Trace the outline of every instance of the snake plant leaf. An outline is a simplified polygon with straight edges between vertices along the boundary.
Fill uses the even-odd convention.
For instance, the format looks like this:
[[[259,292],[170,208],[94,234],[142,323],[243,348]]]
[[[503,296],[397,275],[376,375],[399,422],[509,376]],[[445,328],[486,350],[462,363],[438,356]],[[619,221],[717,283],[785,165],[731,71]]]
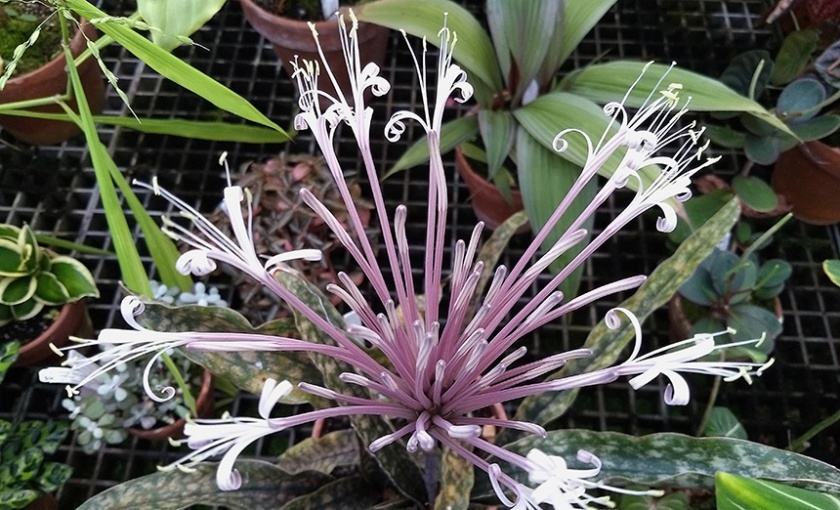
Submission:
[[[764,480],[758,480],[720,471],[715,475],[715,493],[717,510],[739,510],[750,509],[773,510],[840,510],[840,496],[829,494],[825,494]]]
[[[323,509],[366,510],[372,508],[380,498],[381,493],[360,475],[355,475],[336,479],[328,483],[311,493],[296,497],[278,510],[319,510]]]
[[[482,109],[478,113],[478,124],[482,139],[485,145],[489,179],[493,180],[513,147],[516,130],[516,121],[509,111],[495,111]]]
[[[201,464],[192,472],[188,473],[177,470],[156,473],[131,480],[106,490],[85,502],[76,510],[122,510],[128,508],[153,508],[157,510],[174,510],[200,504],[219,506],[236,510],[252,510],[256,508],[280,508],[294,498],[313,492],[331,481],[331,477],[315,472],[291,475],[267,462],[254,460],[237,460],[235,466],[242,476],[242,487],[236,491],[222,491],[216,484],[216,463]]]
[[[439,33],[445,21],[447,28],[458,37],[453,50],[453,57],[469,74],[472,82],[478,79],[493,91],[500,91],[503,87],[502,78],[493,44],[487,33],[476,18],[462,6],[450,0],[379,0],[355,6],[354,11],[359,20],[373,23],[397,30],[403,30],[409,34],[426,39],[428,43],[438,46],[440,37]]]
[[[187,37],[193,34],[215,15],[225,3],[225,0],[179,0],[175,1],[163,0],[137,0],[137,8],[143,20],[153,29],[151,33],[154,43],[169,52],[181,44],[179,37]]]
[[[447,447],[443,449],[440,464],[440,485],[434,506],[434,510],[467,510],[470,506],[470,496],[474,483],[475,469],[471,462]]]
[[[630,483],[661,488],[713,488],[716,471],[735,472],[746,476],[787,483],[798,487],[840,494],[840,470],[826,463],[803,455],[761,444],[734,438],[699,438],[673,433],[660,433],[640,437],[613,432],[599,432],[573,429],[550,431],[546,439],[530,436],[505,446],[509,450],[523,455],[535,447],[548,454],[562,457],[572,464],[579,450],[583,449],[597,456],[603,463],[599,479],[607,483]]]
[[[426,493],[421,472],[402,445],[393,443],[372,454],[364,448],[362,463],[372,458],[381,473],[385,475],[399,492],[419,505],[426,499]],[[318,310],[329,323],[342,328],[344,323],[342,316],[318,289],[300,277],[292,269],[276,272],[275,279],[311,310]],[[324,386],[335,391],[348,395],[371,399],[370,393],[364,388],[344,383],[339,377],[342,372],[353,372],[351,367],[332,358],[313,354],[312,360],[323,376]],[[367,445],[380,437],[393,433],[394,429],[390,422],[378,416],[353,415],[349,418],[361,440]],[[296,327],[302,338],[309,341],[326,344],[334,344],[333,340],[321,328],[295,310]]]
[[[322,384],[321,374],[304,353],[281,353],[248,351],[226,352],[206,352],[186,349],[182,352],[192,361],[201,365],[214,374],[227,380],[239,388],[257,395],[261,393],[264,381],[269,377],[279,381],[286,379],[295,384],[304,381],[316,384]],[[138,322],[148,329],[159,331],[182,332],[194,331],[201,332],[232,332],[270,334],[280,336],[297,336],[294,324],[289,320],[275,320],[254,328],[239,312],[223,307],[206,307],[195,305],[175,307],[149,299],[143,299],[144,312],[137,317]],[[280,400],[285,404],[297,404],[308,402],[324,407],[324,402],[318,398],[295,389],[291,394]]]
[[[571,74],[564,79],[561,85],[564,90],[602,104],[612,101],[620,101],[627,95],[625,106],[637,108],[642,106],[652,94],[656,95],[671,83],[677,83],[683,85],[679,95],[684,99],[691,98],[688,108],[692,111],[727,112],[745,112],[758,117],[787,134],[792,134],[787,126],[758,103],[736,92],[719,81],[684,69],[657,64],[627,61],[618,61],[609,63],[592,65]],[[637,80],[639,81],[628,95],[627,87]]]
[[[67,256],[57,256],[52,259],[50,265],[50,272],[57,277],[58,281],[66,288],[71,300],[77,300],[86,297],[98,297],[99,293],[92,275],[88,269],[83,264],[77,260]]]
[[[732,411],[725,407],[716,406],[711,409],[707,423],[701,434],[707,437],[730,437],[745,440],[747,439],[747,432]]]
[[[561,158],[554,152],[545,148],[526,131],[520,128],[517,132],[516,152],[518,161],[520,188],[525,209],[534,232],[539,232],[571,189],[580,174],[580,166]],[[546,251],[552,247],[562,235],[592,201],[597,193],[598,189],[596,181],[592,180],[584,186],[542,244],[542,249]],[[555,273],[568,265],[581,252],[588,242],[589,236],[565,252],[550,266],[550,270]],[[568,300],[576,296],[582,274],[582,264],[566,278],[558,288]],[[591,232],[594,222],[594,218],[589,218],[579,227]]]
[[[285,134],[283,129],[264,115],[248,101],[227,87],[159,47],[129,27],[122,24],[105,21],[96,24],[97,28],[114,39],[119,44],[160,74],[205,99],[219,108],[261,125],[274,129]],[[107,15],[86,0],[66,0],[66,6],[88,20],[97,19],[107,19]]]
[[[563,44],[556,57],[558,67],[569,57],[583,39],[595,26],[609,9],[615,4],[617,0],[592,0],[587,2],[576,1],[566,1],[563,24]]]
[[[505,0],[488,0],[486,6],[487,19],[493,41],[507,89],[511,95],[512,104],[519,104],[525,91],[538,77],[550,46],[547,42],[554,40],[554,34],[563,26],[558,21],[558,16],[562,11],[563,3],[556,0],[532,0],[528,2],[512,2]]]
[[[657,267],[634,295],[620,305],[634,312],[642,323],[649,315],[666,303],[711,251],[720,238],[731,229],[740,215],[740,210],[737,200],[732,199],[716,214],[682,243],[673,255]],[[633,327],[625,320],[618,329],[610,330],[602,320],[590,333],[584,346],[594,351],[591,357],[569,362],[564,368],[549,377],[554,378],[581,373],[606,367],[614,363],[627,345],[634,337]],[[546,393],[526,398],[519,407],[515,419],[545,424],[563,415],[571,406],[577,395],[577,389],[558,393]],[[501,443],[503,437],[508,437],[507,433],[496,440]]]
[[[330,474],[338,467],[359,465],[359,439],[354,431],[347,429],[329,433],[317,438],[308,438],[288,448],[278,459],[278,466],[291,475],[313,470],[325,474]]]
[[[445,154],[459,144],[475,137],[479,132],[477,116],[464,116],[443,124],[441,128],[440,139],[440,146],[441,154]],[[387,178],[403,170],[416,166],[429,160],[429,153],[427,137],[423,136],[410,146],[393,166],[382,178]]]

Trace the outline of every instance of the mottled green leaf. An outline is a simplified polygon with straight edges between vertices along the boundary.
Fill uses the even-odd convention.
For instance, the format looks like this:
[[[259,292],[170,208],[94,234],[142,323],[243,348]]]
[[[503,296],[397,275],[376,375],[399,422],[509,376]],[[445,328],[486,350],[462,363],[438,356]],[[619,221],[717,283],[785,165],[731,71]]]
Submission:
[[[603,463],[599,479],[609,483],[633,483],[645,486],[662,487],[709,488],[713,486],[715,473],[719,471],[733,472],[746,476],[783,482],[805,488],[840,494],[840,470],[828,464],[806,456],[757,443],[731,438],[697,438],[679,434],[665,433],[639,437],[613,432],[597,432],[585,430],[560,430],[549,432],[546,439],[528,437],[510,444],[505,448],[523,455],[535,447],[548,454],[561,456],[573,466],[578,464],[575,459],[578,450],[583,449],[596,455]]]
[[[355,432],[349,429],[329,433],[319,438],[309,438],[288,448],[279,458],[278,465],[285,471],[291,474],[295,474],[311,470],[330,475],[336,467],[357,465],[359,461],[359,439]]]
[[[470,497],[474,482],[474,465],[457,453],[448,448],[444,448],[441,458],[439,491],[435,501],[434,510],[465,510],[469,507]]]
[[[364,510],[368,509],[380,499],[380,495],[378,491],[364,480],[361,476],[357,475],[338,479],[328,483],[312,493],[297,497],[285,505],[281,510]]]
[[[314,384],[322,384],[322,377],[306,353],[241,351],[237,352],[203,352],[184,348],[183,353],[192,361],[201,365],[215,375],[223,377],[239,388],[255,394],[261,394],[264,381],[268,378],[279,380],[288,380],[294,384],[304,381]],[[204,307],[196,305],[174,307],[146,299],[144,312],[138,317],[138,322],[145,327],[156,331],[185,332],[189,331],[258,333],[297,337],[294,325],[290,320],[276,320],[255,328],[238,312],[224,307]],[[295,389],[291,395],[283,398],[282,402],[290,404],[308,402],[324,407],[324,400]]]
[[[736,200],[731,200],[702,227],[692,234],[676,251],[673,255],[658,266],[634,295],[620,305],[634,312],[640,321],[644,321],[652,312],[665,304],[700,263],[710,252],[718,241],[732,226],[741,214]],[[562,370],[552,375],[551,378],[582,373],[606,367],[614,363],[625,347],[634,337],[634,331],[629,321],[625,321],[616,329],[611,331],[603,320],[592,330],[585,343],[585,347],[593,350],[592,357],[570,361]],[[526,398],[518,410],[515,419],[544,424],[564,414],[572,404],[577,395],[576,389],[559,393],[545,393]]]
[[[840,260],[836,259],[831,259],[823,262],[822,266],[824,271],[829,278],[836,286],[840,287]]]
[[[18,356],[20,345],[17,341],[6,342],[0,343],[0,383],[2,383],[7,371],[16,360]],[[0,434],[0,444],[3,440],[3,436]],[[0,425],[5,422],[0,421]],[[2,432],[2,427],[0,427],[0,432]]]
[[[627,495],[622,495],[618,503],[618,510],[689,510],[689,498],[687,494],[683,492],[676,492],[661,497],[651,496]]]
[[[124,482],[95,496],[76,510],[175,510],[198,504],[217,505],[236,510],[246,510],[280,508],[296,497],[313,492],[331,480],[328,476],[313,472],[296,475],[289,475],[277,467],[263,461],[247,460],[238,460],[235,465],[242,477],[242,486],[237,491],[221,491],[216,484],[216,464],[208,463],[199,465],[195,472],[187,473],[176,470],[152,474]]]
[[[715,478],[715,489],[717,510],[840,510],[840,499],[835,495],[825,494],[763,480],[757,480],[719,471]]]

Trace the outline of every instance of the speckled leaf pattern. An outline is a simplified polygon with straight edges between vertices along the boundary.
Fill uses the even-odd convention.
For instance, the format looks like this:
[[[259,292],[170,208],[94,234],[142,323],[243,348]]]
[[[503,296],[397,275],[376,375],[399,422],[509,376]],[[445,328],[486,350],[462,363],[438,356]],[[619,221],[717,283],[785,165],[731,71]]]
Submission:
[[[238,460],[235,467],[241,473],[243,481],[240,489],[236,491],[221,491],[216,484],[216,464],[201,464],[192,474],[179,471],[159,472],[122,483],[95,496],[76,510],[174,510],[198,504],[216,505],[236,510],[247,510],[279,508],[296,497],[313,492],[331,481],[331,477],[313,471],[298,475],[290,475],[267,462],[250,460]]]
[[[695,268],[711,251],[715,245],[734,224],[740,213],[738,202],[733,199],[681,244],[673,255],[657,267],[636,293],[620,305],[634,312],[642,323],[647,317],[671,298],[683,282],[691,275]],[[593,351],[592,357],[571,361],[560,371],[552,375],[551,378],[587,372],[609,366],[615,362],[623,350],[634,338],[634,330],[629,321],[624,320],[618,329],[610,330],[602,320],[591,332],[584,345]],[[577,395],[577,389],[558,393],[546,393],[528,397],[519,408],[515,419],[544,424],[563,415],[573,403]],[[511,434],[503,434],[498,441],[509,440]]]
[[[316,491],[294,499],[284,506],[280,510],[362,510],[367,509],[374,505],[380,498],[378,491],[373,488],[360,476],[356,475],[338,479],[325,485]]]
[[[441,459],[440,484],[434,507],[435,510],[466,510],[469,506],[470,496],[474,483],[474,473],[473,464],[448,448],[445,448]]]
[[[380,449],[373,457],[377,463],[400,493],[419,504],[426,499],[422,475],[419,469],[401,444],[395,443]],[[343,325],[343,320],[340,314],[318,290],[291,272],[283,272],[276,274],[278,281],[312,309],[319,311],[332,324]],[[352,372],[352,368],[331,358],[316,355],[312,355],[313,360],[323,376],[325,386],[335,391],[350,395],[366,398],[370,398],[369,392],[358,386],[345,384],[338,379],[341,372]],[[382,418],[371,416],[351,416],[351,423],[366,446],[376,439],[393,432],[393,427]],[[301,337],[309,341],[321,343],[333,343],[329,337],[312,323],[295,312],[296,325]],[[365,449],[362,455],[369,455]]]
[[[581,464],[575,460],[578,450],[583,449],[597,455],[603,463],[600,479],[614,483],[630,481],[645,486],[668,487],[713,487],[715,473],[719,471],[731,472],[750,477],[771,480],[829,493],[840,494],[840,470],[826,463],[795,453],[748,441],[731,438],[699,438],[671,433],[656,434],[639,437],[619,433],[582,430],[561,430],[549,432],[546,440],[528,437],[510,444],[505,448],[524,455],[533,448],[538,448],[548,454],[562,456],[573,467]]]
[[[329,433],[318,439],[309,438],[289,448],[280,456],[278,465],[286,472],[293,474],[311,470],[329,474],[338,466],[351,466],[359,463],[359,449],[358,438],[353,430],[342,430]]]
[[[183,349],[184,354],[192,361],[201,365],[214,374],[225,378],[239,388],[257,395],[261,393],[264,381],[270,377],[280,381],[286,379],[293,383],[304,381],[320,385],[322,381],[320,373],[304,353],[240,352],[212,353]],[[217,332],[257,332],[282,336],[297,336],[293,321],[289,320],[276,320],[255,328],[239,313],[225,307],[204,307],[196,305],[173,307],[149,300],[144,300],[146,310],[137,318],[140,324],[153,330],[176,332],[194,331]],[[308,402],[323,408],[324,400],[304,393],[297,390],[281,401],[288,404]]]

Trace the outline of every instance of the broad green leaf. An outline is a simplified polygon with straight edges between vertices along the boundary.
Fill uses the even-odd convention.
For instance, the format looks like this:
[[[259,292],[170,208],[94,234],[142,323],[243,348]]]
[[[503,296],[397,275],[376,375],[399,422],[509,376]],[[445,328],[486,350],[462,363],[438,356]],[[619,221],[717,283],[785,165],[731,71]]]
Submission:
[[[534,232],[540,231],[572,188],[580,174],[580,167],[561,158],[555,153],[545,148],[524,130],[520,129],[517,132],[517,143],[516,147],[519,172],[519,182],[524,206]],[[563,215],[546,238],[541,247],[544,253],[552,247],[578,218],[594,198],[598,190],[597,182],[593,179],[580,190]],[[580,242],[567,250],[550,266],[550,270],[555,273],[568,266],[588,243],[589,235]],[[584,265],[580,264],[558,287],[567,300],[576,297]],[[591,232],[594,222],[594,217],[588,217],[578,226]]]
[[[348,429],[329,433],[319,438],[308,438],[288,448],[278,459],[278,466],[291,475],[309,471],[315,471],[329,475],[339,466],[354,466],[359,464],[359,438],[354,431]]]
[[[493,180],[504,163],[513,147],[516,130],[516,121],[509,111],[496,111],[481,109],[477,114],[480,133],[486,150],[488,170],[487,180]]]
[[[822,266],[824,271],[831,281],[833,283],[840,288],[840,260],[836,259],[831,259],[823,262]]]
[[[362,451],[362,464],[371,456],[378,467],[388,478],[402,495],[421,505],[426,498],[426,493],[421,472],[403,447],[397,443],[392,443],[379,450],[374,454],[370,454],[365,447]],[[343,326],[343,318],[329,301],[323,296],[319,290],[290,271],[281,271],[275,275],[277,279],[302,305],[320,313],[331,325]],[[370,392],[359,386],[344,383],[339,377],[342,372],[353,372],[352,368],[330,357],[312,354],[313,361],[323,375],[324,385],[328,388],[343,394],[364,398],[371,398]],[[350,420],[365,446],[377,439],[394,432],[393,426],[381,416],[351,415]],[[302,338],[309,341],[326,344],[334,344],[332,338],[322,329],[298,311],[301,306],[296,306],[294,311],[297,328]]]
[[[818,111],[816,107],[826,99],[826,92],[821,82],[812,78],[800,78],[786,86],[779,95],[776,108],[777,114],[783,119],[793,116],[790,122],[798,122],[812,118],[817,115]]]
[[[708,437],[730,437],[745,440],[747,439],[747,432],[732,411],[725,407],[716,406],[712,408],[709,414],[708,420],[702,434]]]
[[[507,89],[511,94],[513,104],[519,104],[523,93],[538,76],[549,49],[547,42],[552,40],[555,32],[563,26],[557,23],[559,14],[562,10],[563,3],[556,0],[531,0],[527,2],[512,2],[505,0],[487,0],[486,10],[489,26],[496,52],[499,58]],[[504,62],[509,58],[513,65],[511,73],[511,62],[505,70]]]
[[[636,293],[619,306],[632,310],[640,321],[644,321],[651,313],[665,304],[700,263],[707,256],[724,233],[731,229],[740,214],[737,200],[732,200],[683,243],[675,253],[656,268]],[[550,377],[555,378],[592,371],[612,365],[630,341],[634,340],[634,330],[629,321],[625,321],[614,331],[602,320],[591,332],[585,343],[586,348],[592,349],[593,355],[588,358],[570,361],[563,369]],[[515,419],[544,424],[563,415],[573,403],[577,395],[576,389],[559,393],[546,393],[526,398],[518,409]]]
[[[182,352],[192,361],[201,365],[214,374],[222,377],[241,389],[259,395],[267,378],[278,380],[288,380],[294,384],[304,381],[314,384],[322,384],[322,377],[305,353],[280,353],[251,351],[223,352],[206,352],[186,349]],[[255,328],[238,312],[224,307],[204,307],[196,305],[174,307],[144,298],[145,311],[136,318],[143,326],[156,331],[179,332],[191,331],[228,333],[258,333],[282,336],[296,336],[294,325],[288,320],[276,320]],[[324,403],[322,399],[295,389],[292,394],[282,399],[283,404],[296,404],[308,401],[323,408]]]
[[[639,437],[613,432],[597,432],[585,430],[560,430],[548,432],[546,440],[530,436],[504,447],[516,453],[525,454],[535,447],[550,455],[559,455],[574,464],[578,450],[583,449],[597,456],[603,463],[599,479],[607,483],[631,482],[643,486],[686,488],[709,488],[713,486],[715,473],[719,471],[735,472],[741,475],[782,482],[805,488],[840,494],[840,470],[824,462],[795,453],[748,441],[732,438],[698,438],[672,433],[653,434]]]
[[[440,136],[440,146],[441,154],[445,154],[459,144],[476,136],[479,132],[477,116],[464,116],[442,125]],[[408,148],[394,165],[381,179],[385,179],[398,172],[429,161],[429,153],[427,137],[423,136]]]
[[[71,300],[76,300],[86,297],[98,297],[99,293],[92,275],[88,269],[83,264],[77,260],[67,256],[58,256],[51,259],[50,271],[66,289]]]
[[[809,61],[819,41],[819,33],[814,30],[796,30],[786,36],[777,54],[770,82],[774,85],[779,86],[787,84],[800,75]]]
[[[840,499],[835,495],[820,493],[769,481],[752,479],[721,471],[715,475],[715,491],[717,510],[840,510]]]
[[[443,450],[440,462],[440,469],[439,490],[435,501],[434,510],[468,510],[470,503],[470,496],[474,483],[474,464],[446,446]],[[469,445],[462,445],[469,449]]]
[[[42,272],[37,275],[37,284],[36,295],[38,299],[49,305],[60,305],[70,300],[70,295],[67,289],[58,279],[54,274],[46,272]]]
[[[758,136],[750,133],[746,135],[745,139],[744,150],[745,154],[752,162],[763,165],[772,165],[778,158],[781,151],[779,146],[779,142],[778,138],[769,136]]]
[[[773,340],[782,332],[782,324],[773,311],[758,305],[747,303],[741,303],[731,307],[730,316],[727,322],[727,326],[735,330],[731,335],[733,342],[738,342],[758,339],[766,335],[765,341],[756,347],[761,353],[768,354],[773,350],[774,344]]]
[[[760,212],[769,212],[775,209],[778,205],[778,197],[769,184],[757,177],[752,176],[736,175],[732,181],[732,188],[745,205],[754,210]]]
[[[840,127],[840,116],[833,114],[827,114],[803,121],[790,126],[792,131],[797,137],[803,141],[810,141],[819,140],[837,131]]]
[[[672,83],[682,84],[679,94],[683,101],[691,97],[688,107],[691,111],[728,111],[747,112],[764,120],[783,132],[790,134],[789,128],[776,117],[759,104],[739,94],[717,80],[687,70],[661,65],[627,61],[619,61],[603,64],[598,64],[584,68],[568,76],[563,83],[565,90],[602,104],[612,101],[620,101],[627,95],[625,107],[639,108],[651,97],[658,97],[659,92]],[[639,81],[628,94],[628,90],[635,81]]]
[[[315,510],[330,509],[353,510],[366,510],[372,508],[379,500],[381,495],[379,491],[358,475],[348,476],[327,483],[316,491],[298,497],[283,506],[280,510]]]
[[[14,509],[25,508],[39,497],[40,493],[34,490],[26,489],[13,489],[5,490],[0,494],[0,508],[4,508]]]
[[[445,22],[448,29],[457,36],[457,42],[453,49],[453,59],[467,70],[473,83],[476,77],[493,91],[499,91],[503,89],[502,79],[493,45],[487,33],[476,18],[457,3],[447,0],[379,0],[355,6],[354,11],[359,20],[373,23],[397,30],[402,30],[417,37],[425,37],[430,44],[439,45],[439,33]]]
[[[33,275],[29,275],[16,278],[9,278],[0,280],[0,303],[10,306],[18,305],[32,298],[35,294],[37,287],[37,278]]]
[[[242,477],[242,485],[237,491],[222,491],[216,484],[216,463],[201,463],[193,472],[187,473],[177,470],[163,471],[124,482],[96,495],[76,510],[124,510],[128,508],[139,509],[174,510],[200,504],[225,507],[235,510],[253,510],[259,508],[280,508],[294,498],[314,491],[331,481],[331,477],[315,472],[309,472],[297,475],[289,475],[277,467],[263,461],[249,460],[239,460],[234,464]]]
[[[562,48],[557,57],[558,66],[564,62],[572,53],[583,39],[595,26],[609,9],[615,4],[617,0],[592,0],[588,1],[566,1],[563,28],[563,43]]]
[[[114,39],[119,44],[160,74],[205,99],[221,109],[232,113],[252,122],[272,128],[281,133],[286,133],[281,127],[266,117],[249,102],[222,84],[164,50],[123,24],[106,21],[96,24],[97,28]],[[72,10],[88,20],[107,18],[106,14],[85,0],[67,0],[66,4]]]
[[[177,36],[190,36],[214,16],[224,4],[226,0],[137,0],[137,8],[143,20],[154,29],[151,33],[154,43],[168,51],[180,46],[181,42]]]
[[[745,134],[728,127],[709,124],[705,124],[705,128],[704,135],[705,136],[714,143],[727,148],[734,148],[738,149],[743,148],[745,141]]]

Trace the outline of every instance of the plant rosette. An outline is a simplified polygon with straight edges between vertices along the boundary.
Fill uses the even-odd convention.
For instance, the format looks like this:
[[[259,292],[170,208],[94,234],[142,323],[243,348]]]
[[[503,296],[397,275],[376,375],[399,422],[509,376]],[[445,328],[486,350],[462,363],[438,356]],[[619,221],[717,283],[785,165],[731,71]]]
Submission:
[[[37,3],[21,3],[12,5],[5,3],[0,8],[0,32],[8,30],[4,22],[21,24],[18,38],[2,41],[12,47],[5,49],[0,48],[0,76],[4,72],[3,61],[10,65],[12,53],[19,44],[26,43],[36,27],[40,28],[39,40],[55,45],[54,49],[40,49],[52,58],[47,60],[39,67],[30,69],[28,64],[19,67],[26,72],[12,76],[0,90],[0,105],[41,98],[65,95],[67,85],[66,60],[60,49],[61,36],[47,32],[59,30],[58,22],[40,25],[37,17],[22,10],[27,5],[41,5]],[[18,116],[0,115],[0,125],[17,139],[33,145],[49,145],[56,144],[80,134],[81,130],[75,123]],[[77,67],[91,111],[96,114],[102,111],[105,99],[105,85],[96,59],[90,57]],[[70,51],[77,58],[87,47],[87,42],[97,40],[97,32],[93,25],[84,20],[70,42]],[[33,107],[33,111],[44,113],[63,113],[61,106],[56,104]],[[54,19],[58,14],[48,8],[39,7]],[[37,40],[36,45],[24,51],[24,56],[39,49]],[[76,101],[71,99],[66,103],[76,111]]]
[[[828,225],[840,222],[840,150],[818,141],[812,141],[785,152],[779,158],[775,165],[771,181],[772,188],[786,199],[791,205],[794,216],[803,222],[815,225]]]
[[[774,339],[782,333],[782,314],[781,303],[778,297],[791,273],[791,264],[779,259],[771,259],[760,265],[755,256],[740,257],[729,251],[715,249],[695,270],[693,274],[680,288],[669,304],[669,315],[672,339],[679,339],[684,334],[714,333],[729,332],[722,335],[720,341],[739,342],[763,338],[763,342],[755,347],[733,349],[729,354],[736,356],[764,357],[772,351]]]
[[[65,345],[70,335],[92,333],[84,304],[79,301],[86,297],[98,297],[98,292],[92,275],[84,265],[71,257],[58,255],[39,246],[34,233],[28,225],[21,227],[0,223],[0,339],[21,341],[24,345],[19,361],[21,365],[34,366],[53,355],[48,344]],[[44,326],[32,328],[51,306],[58,309],[56,320],[43,322]],[[19,338],[27,335],[26,330],[32,331],[27,338]]]
[[[270,11],[266,8],[272,3],[258,0],[240,0],[245,17],[254,29],[269,41],[287,73],[293,75],[292,61],[318,61],[321,54],[329,63],[340,91],[350,91],[350,80],[345,64],[342,38],[334,20],[314,20],[310,22],[289,17],[282,13]],[[358,39],[360,50],[360,65],[365,66],[369,61],[380,67],[384,61],[389,33],[388,28],[361,22],[358,27]],[[318,78],[319,89],[331,95],[336,93],[328,73],[321,73]],[[320,44],[320,48],[314,43],[313,32],[317,32]],[[323,99],[321,104],[328,104]]]

